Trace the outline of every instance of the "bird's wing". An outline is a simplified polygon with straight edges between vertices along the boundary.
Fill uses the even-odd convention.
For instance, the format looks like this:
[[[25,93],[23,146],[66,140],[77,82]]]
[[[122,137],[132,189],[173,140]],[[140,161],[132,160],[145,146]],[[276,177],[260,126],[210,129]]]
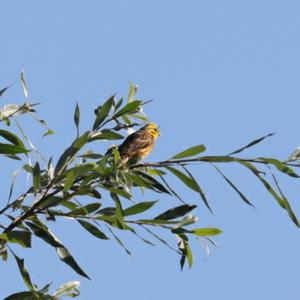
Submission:
[[[119,151],[121,155],[128,153],[134,153],[138,150],[148,145],[150,141],[147,132],[140,130],[138,131],[137,131],[128,136],[125,140],[118,148]]]

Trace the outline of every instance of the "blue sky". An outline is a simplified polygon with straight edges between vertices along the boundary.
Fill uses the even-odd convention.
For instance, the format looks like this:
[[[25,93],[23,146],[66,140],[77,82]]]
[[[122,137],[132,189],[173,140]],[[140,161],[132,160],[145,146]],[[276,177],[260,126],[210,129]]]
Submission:
[[[225,154],[268,132],[276,132],[275,136],[247,153],[250,156],[272,156],[284,159],[300,144],[297,122],[299,115],[300,36],[299,1],[201,1],[130,1],[126,0],[96,1],[11,1],[1,4],[0,88],[17,81],[21,69],[25,70],[31,98],[42,103],[38,111],[57,134],[42,141],[40,137],[42,131],[35,132],[35,122],[24,120],[25,128],[32,133],[33,142],[49,157],[63,150],[74,139],[73,111],[77,100],[81,108],[82,128],[88,128],[94,108],[112,94],[126,95],[130,80],[140,85],[140,98],[156,100],[145,110],[150,119],[160,124],[163,133],[148,161],[164,159],[192,145],[203,143],[208,147],[208,154]],[[67,221],[53,227],[91,277],[92,281],[82,279],[58,261],[54,251],[35,239],[33,251],[18,251],[24,257],[34,279],[40,286],[52,281],[54,286],[73,280],[81,280],[81,299],[167,299],[259,299],[294,299],[300,292],[298,280],[300,275],[299,249],[300,243],[299,231],[275,202],[251,176],[236,166],[227,166],[223,169],[253,201],[257,210],[244,205],[233,191],[209,167],[200,166],[192,169],[203,186],[215,212],[213,217],[196,196],[178,184],[178,191],[192,203],[198,203],[199,226],[215,226],[223,229],[223,235],[215,239],[220,247],[213,250],[207,258],[198,244],[194,244],[195,266],[190,270],[179,271],[177,256],[162,246],[151,248],[130,237],[124,236],[124,240],[135,255],[129,258],[115,242],[100,242]],[[24,288],[15,264],[12,260],[7,264],[0,262],[0,298]],[[279,177],[295,209],[299,213],[299,181],[290,178]],[[22,90],[15,84],[2,99],[6,103],[23,103]],[[0,175],[3,179],[0,187],[4,194],[8,193],[10,166],[3,161]]]

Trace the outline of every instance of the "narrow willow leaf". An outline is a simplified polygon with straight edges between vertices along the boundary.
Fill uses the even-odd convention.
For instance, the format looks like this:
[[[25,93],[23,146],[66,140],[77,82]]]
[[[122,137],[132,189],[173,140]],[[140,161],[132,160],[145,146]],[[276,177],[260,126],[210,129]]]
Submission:
[[[23,154],[21,153],[27,154],[29,151],[26,149],[22,147],[14,145],[2,143],[0,143],[0,154],[13,154],[11,155],[18,154]]]
[[[0,90],[0,97],[4,94],[7,89],[11,87],[9,86],[6,87]]]
[[[123,102],[123,97],[119,99],[114,106],[114,111],[117,111],[121,106]]]
[[[135,113],[140,106],[141,106],[142,102],[143,101],[137,100],[130,102],[123,107],[122,109],[115,113],[112,117],[112,119],[116,119],[123,115]]]
[[[61,260],[72,268],[75,272],[84,277],[90,279],[88,275],[84,272],[75,260],[73,256],[69,253],[68,249],[64,247],[58,247],[57,250],[57,252]]]
[[[222,233],[223,231],[217,228],[197,228],[192,230],[192,233],[197,236],[212,236],[217,235]]]
[[[184,240],[184,242],[183,240],[186,255],[189,267],[190,268],[192,267],[193,263],[193,257],[191,249],[188,242]]]
[[[11,132],[6,130],[0,129],[0,136],[1,136],[13,144],[20,147],[25,149],[25,146],[21,139],[16,135],[12,133]]]
[[[68,147],[60,157],[55,168],[54,173],[56,175],[66,169],[68,165],[79,151],[88,141],[90,133],[91,132],[87,131],[76,139],[75,139],[70,147]]]
[[[63,296],[67,296],[74,297],[79,296],[79,291],[78,289],[80,285],[80,282],[78,281],[71,281],[59,287],[56,291],[53,296],[55,299],[59,299],[59,297]]]
[[[71,211],[66,214],[68,216],[76,217],[77,216],[85,216],[90,214],[94,212],[100,208],[101,206],[101,204],[97,202],[95,203],[91,203],[85,206],[83,206],[74,210]]]
[[[104,239],[105,240],[109,239],[101,230],[92,224],[86,221],[82,220],[77,220],[82,227],[84,228],[94,236],[100,239]]]
[[[135,96],[137,92],[138,88],[138,86],[131,82],[130,83],[128,98],[128,102],[131,102],[135,100]]]
[[[273,173],[271,169],[271,167],[269,167],[272,177],[281,196],[283,201],[284,201],[283,203],[285,207],[284,207],[287,211],[289,216],[294,223],[297,227],[300,227],[300,223],[297,217],[293,211],[289,202],[285,195],[284,195],[277,179]]]
[[[229,178],[225,176],[223,172],[218,168],[215,165],[214,167],[218,172],[226,181],[238,194],[243,201],[248,205],[252,206],[254,209],[255,207],[248,199],[234,184]]]
[[[207,208],[212,212],[212,210],[209,205],[208,201],[205,195],[205,194],[200,186],[191,174],[192,173],[187,173],[191,176],[188,176],[179,170],[175,168],[169,166],[165,168],[167,169],[172,173],[179,179],[187,186],[196,192],[199,193],[200,196]]]
[[[11,249],[10,250],[14,257],[16,261],[21,275],[26,286],[32,291],[36,291],[36,289],[30,278],[30,276],[26,268],[25,267],[24,263],[24,259],[19,258]]]
[[[3,106],[0,111],[0,119],[3,120],[7,120],[7,125],[10,125],[10,123],[8,119],[12,116],[16,116],[23,113],[22,111],[22,107],[20,105],[16,104],[8,104]]]
[[[40,186],[40,182],[41,178],[40,173],[40,169],[39,162],[36,162],[36,163],[33,169],[33,186],[36,193],[39,190]]]
[[[68,265],[76,272],[82,276],[87,278],[90,279],[86,273],[82,270],[68,250],[56,237],[46,226],[46,225],[42,223],[36,219],[34,223],[26,221],[26,225],[30,227],[30,228],[36,236],[40,238],[52,246],[56,248],[57,253],[62,261]]]
[[[112,192],[113,193],[125,198],[129,200],[133,199],[132,198],[132,197],[129,193],[124,190],[115,188],[112,188],[101,186],[102,187],[105,189],[106,189]]]
[[[113,95],[103,104],[104,105],[100,107],[96,110],[97,112],[97,116],[93,126],[93,130],[95,130],[99,128],[99,127],[102,123],[108,116],[111,109],[114,103],[114,101],[115,95]]]
[[[151,235],[159,241],[165,246],[167,247],[178,254],[180,254],[177,249],[176,249],[169,244],[163,239],[158,235],[145,226],[142,225],[140,226],[144,229]]]
[[[26,291],[22,291],[24,292],[19,292],[11,295],[5,298],[4,300],[38,300],[36,299],[43,300],[53,300],[50,298],[43,297],[43,295],[39,294],[36,292]]]
[[[79,158],[90,159],[100,159],[104,156],[103,155],[99,153],[95,153],[91,151],[88,151],[86,152],[78,157],[81,157]]]
[[[44,294],[48,292],[49,292],[49,290],[51,286],[52,283],[49,283],[47,284],[38,291],[40,293]],[[53,300],[51,298],[48,300]]]
[[[132,206],[131,206],[128,208],[123,210],[124,217],[125,216],[126,216],[138,214],[142,213],[148,210],[154,205],[158,202],[156,201],[149,201],[147,202],[141,202]]]
[[[74,209],[78,208],[78,204],[70,201],[64,201],[60,202],[60,204],[61,205],[71,210],[76,210]]]
[[[198,206],[194,205],[184,204],[185,205],[178,206],[168,210],[159,215],[154,218],[154,220],[168,220],[173,219],[184,216],[185,215],[197,207]]]
[[[197,161],[212,162],[219,163],[223,163],[234,162],[239,161],[239,159],[234,157],[224,156],[204,156],[202,157],[196,158]]]
[[[97,140],[117,140],[125,138],[120,134],[116,132],[112,131],[103,131],[101,132],[97,132],[91,135],[89,142]]]
[[[25,98],[28,98],[28,90],[27,85],[25,79],[24,71],[22,71],[20,75],[20,80],[21,84],[24,94]]]
[[[300,223],[292,209],[286,197],[283,197],[276,192],[272,187],[269,182],[265,179],[258,173],[251,169],[250,169],[253,173],[260,181],[271,195],[272,195],[279,205],[283,208],[288,211],[289,216],[294,223],[297,227],[300,227]]]
[[[291,168],[282,162],[276,159],[270,158],[260,157],[256,160],[262,161],[275,166],[277,170],[290,176],[295,178],[299,178],[300,176]]]
[[[152,176],[157,176],[162,175],[160,176],[166,175],[166,172],[165,172],[161,170],[156,169],[154,168],[155,169],[149,168],[147,168],[147,173]]]
[[[64,183],[64,192],[67,192],[72,186],[74,182],[78,175],[78,171],[75,167],[73,170],[67,172],[66,179]]]
[[[80,115],[80,109],[78,103],[76,103],[76,105],[74,113],[74,122],[76,127],[77,133],[77,137],[79,137],[79,131]]]
[[[136,221],[135,222],[135,223],[140,224],[149,225],[147,224],[156,225],[176,225],[178,224],[178,220],[176,221],[160,219],[140,219]]]
[[[145,173],[140,171],[136,171],[135,173],[147,184],[145,186],[154,190],[158,192],[165,193],[171,195],[170,191],[161,183],[158,180],[151,176]]]
[[[54,247],[64,247],[61,243],[49,230],[46,225],[45,225],[40,222],[37,224],[27,221],[26,224],[32,231],[35,235],[43,240],[47,243]]]
[[[53,130],[49,129],[43,134],[43,137],[45,137],[49,135],[51,135],[55,133]]]
[[[168,189],[180,202],[185,203],[185,202],[173,188],[171,187],[163,176],[164,175],[162,175],[158,173],[158,174],[162,181]]]
[[[108,229],[113,236],[117,242],[125,251],[128,255],[132,255],[132,254],[125,246],[121,239],[118,238],[118,237],[108,225],[107,227]]]
[[[155,244],[139,235],[134,228],[128,226],[128,224],[126,224],[128,230],[130,230],[130,232],[134,234],[136,237],[148,245],[155,246]]]
[[[115,204],[116,212],[115,210],[115,215],[117,223],[117,227],[121,229],[126,229],[126,226],[124,220],[124,215],[122,206],[121,202],[119,198],[116,193],[111,193],[111,198],[114,200]]]
[[[72,168],[68,169],[69,170],[65,173],[72,172],[74,172],[78,175],[76,176],[80,176],[84,175],[90,171],[93,171],[97,166],[97,164],[93,162],[89,162],[85,163],[82,163],[78,164]]]
[[[180,262],[180,266],[182,271],[184,266],[186,259],[186,252],[185,243],[183,243],[187,240],[188,240],[186,236],[183,234],[179,234],[177,235],[178,237],[178,248],[181,255]]]
[[[8,242],[15,243],[16,243],[24,247],[30,248],[31,246],[31,234],[29,231],[13,230],[14,231],[9,231],[0,235],[0,240],[4,240]]]
[[[227,155],[229,156],[239,153],[245,150],[246,149],[247,149],[254,146],[259,143],[265,139],[274,135],[276,133],[269,133],[271,134],[267,134],[267,135],[260,138],[256,139],[245,146],[234,151]]]
[[[203,144],[201,145],[197,145],[189,148],[177,154],[170,159],[179,159],[194,156],[205,151],[206,149],[206,148]]]

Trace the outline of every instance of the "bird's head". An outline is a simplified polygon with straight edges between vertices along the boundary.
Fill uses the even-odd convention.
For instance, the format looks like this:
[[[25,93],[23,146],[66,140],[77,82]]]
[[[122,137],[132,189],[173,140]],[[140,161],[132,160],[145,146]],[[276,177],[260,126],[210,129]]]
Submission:
[[[145,124],[144,128],[146,131],[156,139],[160,134],[159,126],[157,124],[153,123],[150,123],[146,125]]]

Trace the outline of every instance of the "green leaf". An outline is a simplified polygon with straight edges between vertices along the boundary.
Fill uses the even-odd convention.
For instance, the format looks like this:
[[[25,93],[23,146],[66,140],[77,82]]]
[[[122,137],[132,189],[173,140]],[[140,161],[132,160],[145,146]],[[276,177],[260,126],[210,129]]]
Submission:
[[[8,241],[6,242],[16,243],[24,247],[30,248],[31,246],[31,233],[27,231],[15,230],[13,231],[9,231],[0,235],[0,241],[3,240]]]
[[[116,212],[115,210],[115,215],[117,223],[115,225],[120,229],[125,229],[126,227],[124,220],[124,215],[122,206],[121,202],[119,198],[116,193],[111,192],[111,198],[114,200],[115,204]]]
[[[41,222],[37,222],[37,220],[35,223],[27,221],[26,224],[32,231],[35,235],[43,240],[47,243],[54,247],[64,247],[62,243],[56,238],[54,236],[49,230],[46,225],[42,224]]]
[[[193,264],[193,258],[191,249],[187,241],[185,240],[183,240],[185,251],[186,256],[188,261],[189,268],[191,268]]]
[[[78,173],[76,169],[75,169],[71,170],[71,171],[67,173],[66,178],[64,185],[64,192],[67,192],[72,186],[76,178]]]
[[[82,276],[87,278],[90,279],[88,275],[83,271],[75,260],[73,256],[69,253],[68,249],[64,247],[58,247],[57,250],[57,252],[61,260],[68,265],[77,273]]]
[[[53,296],[55,299],[59,299],[59,297],[63,296],[67,296],[74,297],[79,296],[79,290],[78,290],[80,283],[79,281],[71,281],[59,287],[56,291]]]
[[[67,148],[64,152],[60,157],[55,168],[54,173],[56,175],[66,169],[68,165],[80,150],[88,141],[90,133],[89,131],[88,131],[83,134],[74,140],[71,146]]]
[[[126,216],[138,214],[142,213],[150,209],[153,205],[157,203],[157,201],[149,201],[147,202],[141,202],[132,206],[131,206],[128,208],[123,210],[124,217],[125,216]]]
[[[267,135],[260,138],[256,139],[245,146],[234,151],[227,155],[229,156],[239,153],[245,150],[246,149],[247,149],[254,146],[259,143],[265,139],[274,135],[276,133],[269,133],[271,134],[267,134]]]
[[[168,220],[177,218],[181,217],[185,215],[197,207],[198,206],[194,205],[185,204],[172,208],[173,209],[169,209],[161,214],[160,214],[153,219],[155,220]]]
[[[14,145],[2,143],[0,143],[0,154],[20,154],[22,153],[27,154],[29,151],[26,149],[22,147]]]
[[[212,212],[212,210],[205,195],[205,194],[202,189],[198,183],[192,175],[186,168],[184,168],[188,174],[190,176],[188,176],[182,172],[175,168],[171,167],[166,167],[166,169],[167,169],[171,172],[180,180],[187,186],[196,192],[199,193],[200,196],[207,208]]]
[[[79,131],[80,115],[80,109],[78,103],[76,103],[76,105],[74,113],[74,122],[76,127],[77,133],[77,137],[79,137]]]
[[[87,172],[91,171],[95,168],[96,164],[94,163],[87,163],[83,164],[80,164],[66,171],[66,178],[64,184],[64,191],[67,192],[72,186],[75,180],[79,177],[86,174]],[[78,190],[78,194],[80,194],[80,191],[82,190]]]
[[[97,140],[117,140],[125,138],[120,134],[116,132],[112,131],[104,130],[106,131],[98,132],[95,133],[90,137],[89,142]]]
[[[39,162],[36,162],[36,163],[33,169],[33,186],[36,193],[39,190],[40,186],[40,169]]]
[[[158,180],[151,176],[145,173],[140,171],[139,171],[134,172],[138,175],[140,180],[143,180],[144,184],[145,185],[141,185],[151,189],[156,191],[157,192],[166,193],[170,195],[171,195],[170,191],[161,183]]]
[[[25,149],[25,146],[21,139],[16,135],[12,133],[11,132],[6,130],[0,129],[0,136],[1,136],[13,144],[20,147],[21,148]]]
[[[218,172],[226,181],[238,194],[243,201],[248,205],[252,206],[254,209],[255,207],[248,199],[234,184],[229,178],[225,176],[223,172],[221,172],[221,170],[215,166],[214,167]]]
[[[217,228],[197,228],[192,230],[192,233],[197,236],[212,236],[217,235],[222,233],[223,231]]]
[[[290,176],[295,178],[299,178],[300,176],[296,173],[295,172],[292,168],[288,167],[287,165],[280,161],[276,159],[271,158],[259,157],[257,160],[265,162],[269,164],[271,164],[275,166],[277,170]]]
[[[92,213],[97,210],[101,207],[101,204],[97,202],[96,203],[92,203],[81,207],[71,211],[66,214],[68,216],[76,217],[77,216],[85,216]]]
[[[93,151],[89,151],[79,156],[80,157],[86,159],[100,159],[104,156],[102,154],[91,152]]]
[[[96,130],[102,123],[107,117],[108,116],[114,102],[115,95],[114,95],[110,97],[101,107],[97,109],[97,116],[93,126],[93,130]]]
[[[86,221],[82,220],[77,220],[82,227],[83,225],[83,229],[84,228],[94,236],[100,239],[102,239],[107,240],[108,238],[101,230],[92,224]]]
[[[198,161],[211,162],[220,163],[237,162],[239,161],[239,159],[234,157],[224,156],[205,156],[201,157],[195,159]]]
[[[122,189],[112,188],[107,187],[103,186],[100,186],[103,188],[110,191],[115,194],[125,198],[129,200],[131,200],[132,196],[129,193]]]
[[[21,275],[26,286],[32,291],[36,291],[36,289],[30,278],[30,276],[26,268],[25,267],[24,263],[24,259],[19,258],[12,250],[10,250],[14,257],[16,261]]]
[[[4,94],[7,89],[11,87],[9,86],[6,87],[0,90],[0,97]]]
[[[269,182],[265,179],[254,169],[249,167],[248,165],[241,162],[244,165],[249,168],[249,170],[253,172],[253,174],[257,177],[267,190],[274,198],[280,206],[286,210],[289,216],[293,222],[297,227],[300,227],[300,223],[298,219],[292,209],[287,199],[287,198],[282,195],[279,195],[272,187]]]
[[[22,71],[20,75],[20,80],[21,84],[24,94],[25,98],[28,98],[28,90],[27,85],[25,80],[24,71]]]
[[[108,229],[111,233],[117,242],[124,250],[128,255],[132,255],[132,254],[125,246],[121,239],[119,238],[118,237],[108,225],[107,227]]]
[[[128,102],[130,102],[134,101],[136,93],[137,93],[138,87],[138,86],[131,82],[130,83],[128,98]]]
[[[140,106],[141,106],[142,102],[143,101],[137,100],[130,102],[125,105],[122,109],[115,113],[112,117],[112,119],[116,119],[126,114],[135,113]]]
[[[43,134],[43,137],[54,134],[55,132],[53,130],[49,129]]]
[[[52,298],[46,298],[39,294],[39,293],[27,291],[22,291],[24,292],[19,292],[11,295],[5,298],[4,300],[49,300]]]
[[[179,159],[188,157],[193,156],[194,156],[205,151],[206,149],[206,148],[203,144],[201,145],[197,145],[189,148],[184,151],[181,152],[172,157],[172,159]]]
[[[26,223],[31,229],[36,236],[42,239],[46,242],[52,246],[56,248],[57,253],[62,261],[68,265],[76,272],[82,276],[87,278],[90,279],[86,273],[82,270],[73,257],[69,252],[67,248],[56,238],[54,234],[50,232],[46,225],[35,219],[35,223],[29,222],[27,221]]]

